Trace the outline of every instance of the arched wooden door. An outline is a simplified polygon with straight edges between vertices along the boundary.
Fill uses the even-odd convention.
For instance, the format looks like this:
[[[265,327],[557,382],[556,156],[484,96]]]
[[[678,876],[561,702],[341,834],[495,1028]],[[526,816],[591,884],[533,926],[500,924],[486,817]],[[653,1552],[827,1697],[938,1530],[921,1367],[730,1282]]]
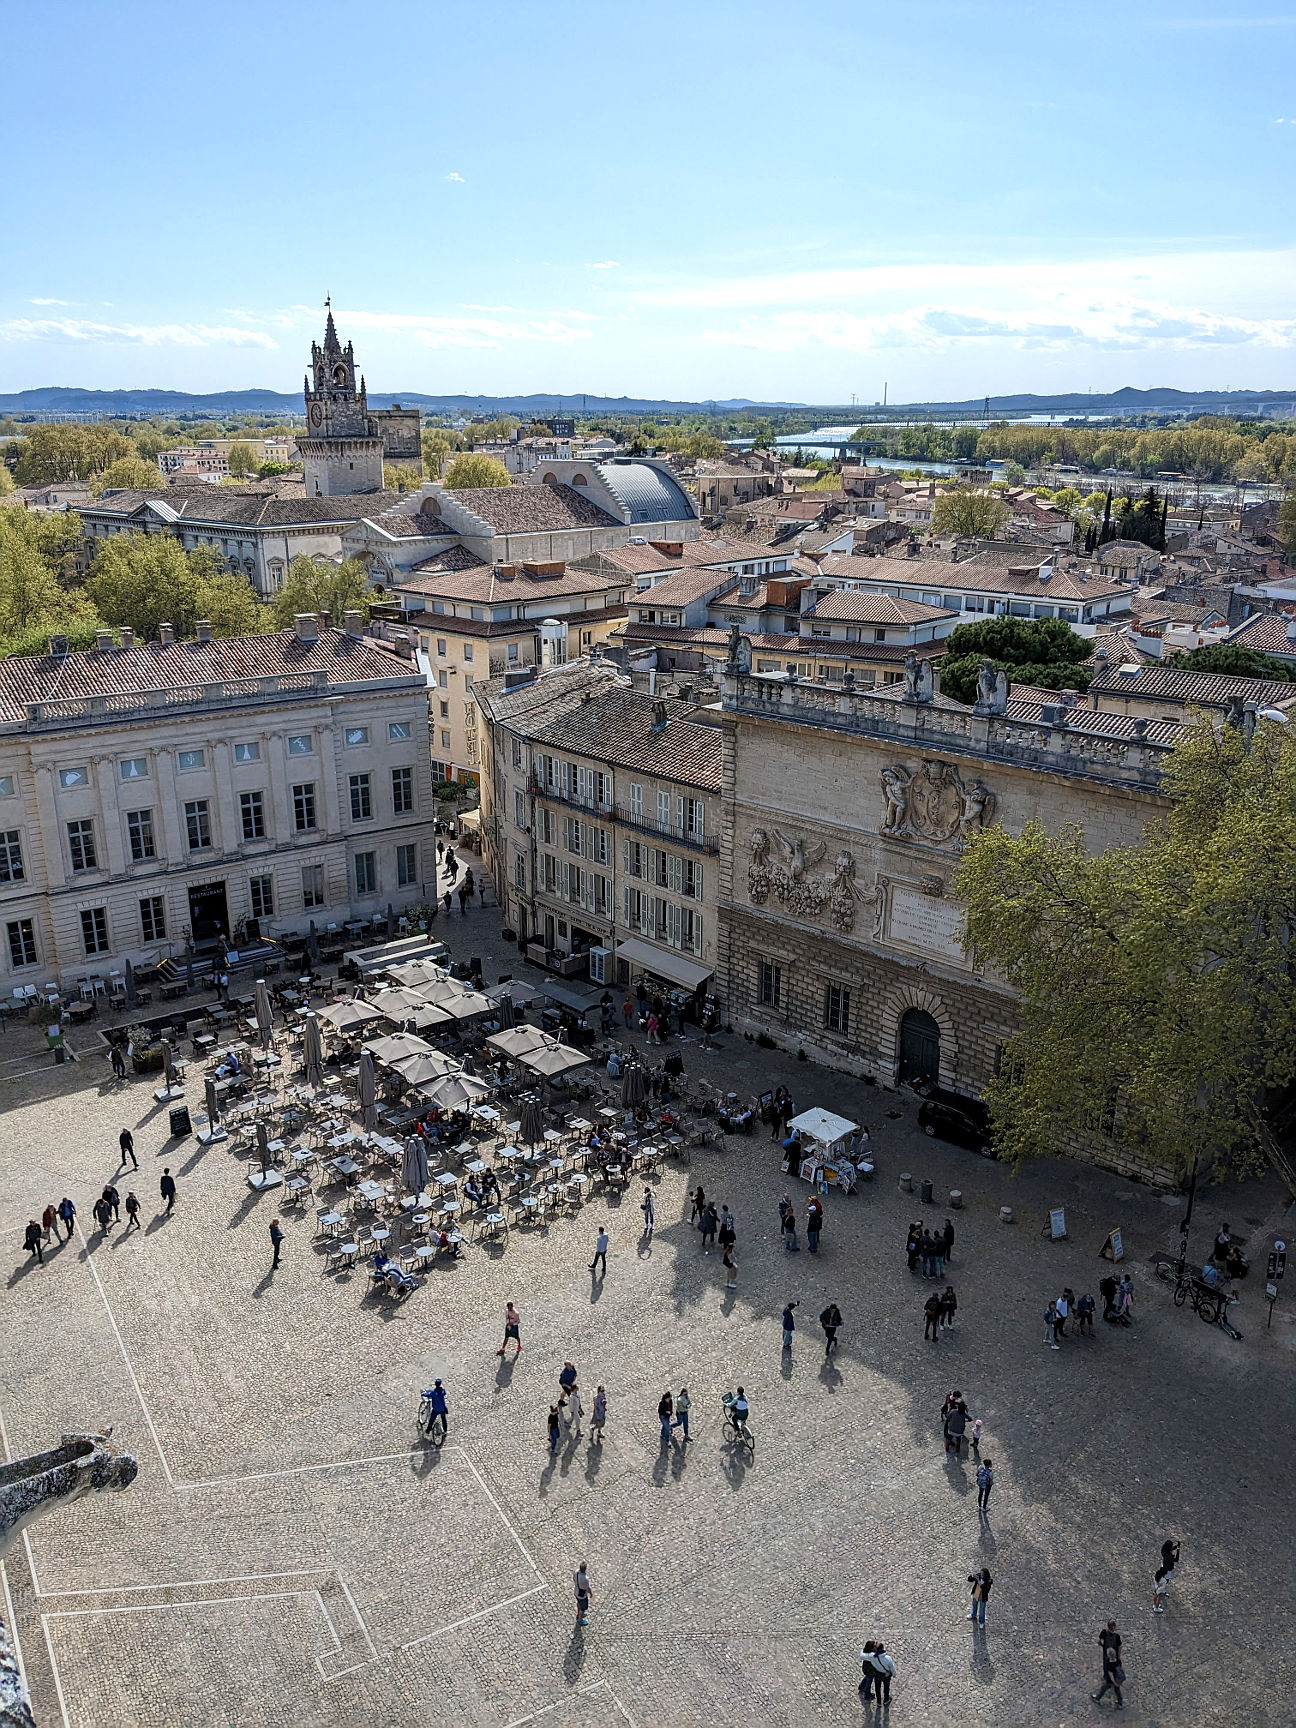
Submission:
[[[924,1010],[915,1008],[907,1011],[901,1019],[899,1035],[899,1080],[903,1083],[936,1083],[939,1077],[940,1049],[940,1031],[936,1020]]]

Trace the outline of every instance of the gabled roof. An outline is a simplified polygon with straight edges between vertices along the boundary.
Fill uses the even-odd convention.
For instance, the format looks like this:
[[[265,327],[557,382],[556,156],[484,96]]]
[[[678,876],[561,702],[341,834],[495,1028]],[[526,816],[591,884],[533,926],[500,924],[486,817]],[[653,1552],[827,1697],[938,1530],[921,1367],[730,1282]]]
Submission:
[[[819,622],[842,621],[880,626],[888,625],[901,626],[948,618],[955,615],[951,610],[871,592],[836,590],[825,594],[806,615]]]
[[[1279,613],[1264,613],[1248,619],[1229,634],[1226,640],[1230,645],[1236,644],[1270,655],[1296,659],[1296,642],[1289,637],[1288,632],[1296,621],[1287,615]]]
[[[1029,595],[1043,601],[1081,602],[1099,600],[1128,593],[1126,587],[1097,574],[1086,577],[1051,564],[1052,574],[1046,581],[1038,576],[1039,564],[1023,564],[987,557],[984,549],[958,562],[914,559],[872,558],[831,554],[822,561],[822,573],[877,585],[904,583],[930,590],[962,590]]]
[[[1189,667],[1148,664],[1133,672],[1108,671],[1094,678],[1090,685],[1089,696],[1132,696],[1193,706],[1225,709],[1231,697],[1241,696],[1244,702],[1254,702],[1262,706],[1283,705],[1296,699],[1296,685],[1280,681],[1262,680],[1193,670]]]
[[[154,514],[174,523],[239,527],[288,527],[299,524],[344,523],[377,516],[401,497],[393,491],[320,497],[279,497],[267,492],[202,485],[189,492],[160,487],[155,491],[134,490],[115,492],[75,507],[80,515],[108,515],[125,519],[145,513],[150,505]]]
[[[563,485],[511,485],[498,487],[447,491],[445,501],[456,503],[485,523],[496,533],[548,532],[580,527],[618,527],[617,519],[599,506],[579,488]]]

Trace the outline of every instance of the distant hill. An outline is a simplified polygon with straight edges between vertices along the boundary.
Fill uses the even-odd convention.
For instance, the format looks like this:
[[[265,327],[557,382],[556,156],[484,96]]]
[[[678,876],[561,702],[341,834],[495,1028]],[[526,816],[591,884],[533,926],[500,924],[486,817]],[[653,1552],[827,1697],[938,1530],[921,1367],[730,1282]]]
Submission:
[[[484,418],[504,413],[540,419],[557,412],[586,415],[753,410],[813,413],[826,422],[840,423],[930,415],[975,415],[985,411],[985,398],[888,404],[884,412],[879,406],[766,401],[745,398],[696,401],[540,393],[523,396],[434,396],[418,392],[369,392],[373,407],[388,407],[396,403],[439,413],[461,413]],[[258,389],[203,394],[153,389],[99,391],[72,387],[47,387],[0,395],[0,414],[101,412],[106,415],[227,415],[241,413],[301,413],[302,396]],[[1187,392],[1171,388],[1123,389],[1107,395],[1082,394],[990,396],[989,416],[1097,414],[1296,412],[1296,385],[1285,389]]]

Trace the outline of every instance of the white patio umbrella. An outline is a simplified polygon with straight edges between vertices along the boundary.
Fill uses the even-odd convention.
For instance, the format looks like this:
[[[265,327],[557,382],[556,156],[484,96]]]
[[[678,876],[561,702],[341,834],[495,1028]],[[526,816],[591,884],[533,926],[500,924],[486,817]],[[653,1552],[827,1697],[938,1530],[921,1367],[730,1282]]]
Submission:
[[[390,1065],[408,1085],[415,1086],[425,1085],[459,1071],[459,1064],[439,1051],[431,1050],[424,1053],[419,1053],[396,1059]]]
[[[443,980],[447,975],[444,968],[429,960],[416,960],[397,964],[387,969],[386,976],[399,986],[416,988]]]
[[[517,1059],[520,1065],[541,1076],[551,1078],[590,1061],[590,1055],[551,1039],[546,1045],[523,1053]]]
[[[509,1057],[517,1058],[530,1051],[543,1047],[546,1039],[551,1037],[540,1028],[529,1024],[491,1035],[486,1041],[488,1045]]]
[[[329,1023],[335,1030],[342,1031],[350,1030],[384,1018],[381,1014],[368,1003],[359,999],[336,1004],[322,1011],[321,1018]]]
[[[263,1050],[268,1050],[273,1040],[273,1010],[267,984],[263,978],[256,982],[254,994],[256,1020]]]
[[[372,1006],[378,1010],[387,1018],[400,1024],[409,1014],[426,1005],[422,994],[416,990],[405,988],[390,988],[379,991],[372,999]]]
[[[362,1122],[366,1131],[374,1131],[378,1122],[376,1077],[373,1055],[367,1050],[363,1050],[360,1058],[358,1078],[358,1088]]]
[[[425,1003],[405,1016],[406,1024],[420,1030],[426,1030],[439,1025],[447,1025],[453,1022],[453,1017],[437,1004]]]
[[[470,1107],[489,1095],[491,1089],[488,1083],[457,1071],[429,1084],[416,1088],[420,1095],[439,1108],[445,1110],[462,1110]]]
[[[433,1047],[412,1033],[403,1031],[381,1037],[365,1045],[364,1049],[370,1052],[376,1061],[391,1066],[402,1058],[430,1053]]]
[[[464,1020],[493,1012],[493,1005],[483,994],[464,990],[453,996],[439,996],[433,1005],[454,1020]]]
[[[303,1054],[307,1084],[313,1089],[318,1090],[322,1089],[324,1083],[323,1066],[323,1048],[322,1037],[318,1018],[312,1014],[304,1021]]]

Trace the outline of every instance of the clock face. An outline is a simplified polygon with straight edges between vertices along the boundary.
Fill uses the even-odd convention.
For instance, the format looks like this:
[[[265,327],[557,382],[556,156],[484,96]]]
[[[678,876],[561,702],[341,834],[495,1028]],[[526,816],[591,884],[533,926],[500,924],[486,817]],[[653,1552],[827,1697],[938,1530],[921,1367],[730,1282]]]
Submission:
[[[318,403],[312,405],[310,412],[310,420],[312,425],[318,426],[322,423],[323,415],[323,407]]]

